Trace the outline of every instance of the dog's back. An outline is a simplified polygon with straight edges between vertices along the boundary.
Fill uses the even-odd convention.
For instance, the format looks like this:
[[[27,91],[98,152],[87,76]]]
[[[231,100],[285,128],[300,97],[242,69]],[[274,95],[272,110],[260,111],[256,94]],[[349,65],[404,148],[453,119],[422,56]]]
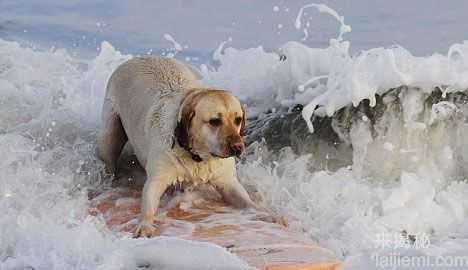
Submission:
[[[147,100],[156,95],[160,95],[163,92],[174,90],[184,90],[196,87],[196,81],[199,77],[192,68],[174,59],[155,57],[138,57],[130,60],[119,66],[112,75],[108,83],[106,97],[111,99],[116,104],[113,104],[117,110],[130,104],[121,104],[127,102],[135,97],[143,97]],[[136,91],[145,93],[136,93]]]
[[[109,116],[113,114],[118,115],[121,124],[140,162],[144,165],[152,142],[150,137],[154,137],[154,132],[149,136],[148,131],[154,127],[159,127],[159,133],[162,144],[173,131],[173,119],[177,119],[176,114],[181,100],[187,90],[197,86],[196,82],[199,76],[192,68],[174,59],[155,57],[138,57],[130,60],[118,67],[109,80],[107,87],[103,111],[103,123],[115,118]],[[116,125],[114,122],[109,124]]]

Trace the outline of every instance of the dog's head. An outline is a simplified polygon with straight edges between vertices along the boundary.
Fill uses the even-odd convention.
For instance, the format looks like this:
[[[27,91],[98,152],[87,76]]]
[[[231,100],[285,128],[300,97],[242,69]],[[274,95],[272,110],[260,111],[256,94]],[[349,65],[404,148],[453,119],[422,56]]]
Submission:
[[[243,153],[245,146],[242,138],[245,126],[245,112],[241,104],[231,93],[221,90],[199,90],[195,89],[189,94],[181,105],[178,122],[175,133],[178,142],[182,147],[203,159],[210,157],[226,158],[233,156],[239,157]]]

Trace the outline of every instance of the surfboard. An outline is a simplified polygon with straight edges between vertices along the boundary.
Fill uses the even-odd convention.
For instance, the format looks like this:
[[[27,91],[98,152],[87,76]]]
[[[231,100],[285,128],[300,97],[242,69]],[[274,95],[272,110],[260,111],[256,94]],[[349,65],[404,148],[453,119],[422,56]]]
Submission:
[[[220,200],[189,197],[191,198],[172,201],[157,212],[156,231],[156,236],[175,236],[189,240],[210,242],[225,248],[239,257],[255,268],[266,270],[333,270],[338,269],[340,262],[334,253],[320,246],[300,233],[289,229],[283,225],[268,221],[267,214],[251,210],[239,210],[230,207]],[[137,189],[130,187],[118,187],[91,195],[90,214],[95,215],[102,215],[109,229],[131,235],[137,225],[140,212],[140,200],[141,192]]]

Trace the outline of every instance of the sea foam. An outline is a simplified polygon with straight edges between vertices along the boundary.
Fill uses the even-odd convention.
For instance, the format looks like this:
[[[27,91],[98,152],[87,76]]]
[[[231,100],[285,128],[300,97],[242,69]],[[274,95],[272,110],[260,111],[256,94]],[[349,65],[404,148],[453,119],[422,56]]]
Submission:
[[[381,126],[382,133],[372,134],[370,123],[365,119],[354,123],[348,134],[352,146],[353,164],[334,170],[311,171],[309,164],[315,155],[298,155],[286,147],[278,155],[270,152],[261,142],[251,145],[246,160],[239,165],[240,181],[254,186],[262,196],[264,205],[275,209],[288,217],[292,228],[302,232],[346,259],[344,267],[357,269],[369,262],[371,253],[376,251],[375,238],[381,233],[417,235],[423,233],[430,235],[432,246],[421,251],[426,254],[467,254],[468,192],[465,166],[468,156],[466,119],[460,111],[464,109],[449,101],[440,102],[426,109],[421,103],[426,95],[438,87],[445,93],[465,90],[468,85],[468,42],[451,45],[446,55],[435,54],[427,57],[416,57],[402,47],[376,48],[351,55],[344,34],[352,29],[344,24],[344,18],[322,5],[317,5],[318,11],[331,13],[340,22],[340,34],[325,48],[312,48],[297,42],[288,42],[276,52],[267,52],[261,47],[242,50],[220,47],[215,56],[216,67],[206,64],[200,67],[204,84],[229,89],[247,104],[249,117],[260,116],[270,109],[298,104],[306,105],[302,114],[313,132],[310,120],[313,115],[332,115],[341,108],[356,105],[364,99],[375,105],[375,94],[382,94],[392,88],[404,85],[409,89],[402,97],[402,114],[387,113]],[[112,71],[131,56],[121,54],[105,41],[97,57],[90,60],[74,57],[64,50],[41,51],[22,46],[15,42],[0,40],[0,151],[4,155],[0,163],[0,210],[4,213],[0,219],[0,261],[4,269],[19,269],[30,267],[37,269],[120,269],[156,258],[145,252],[138,254],[131,252],[145,245],[145,250],[163,246],[175,251],[190,247],[191,252],[186,259],[201,258],[200,264],[227,265],[241,269],[247,267],[237,258],[216,246],[182,242],[176,239],[144,240],[130,240],[128,235],[108,231],[102,219],[88,215],[87,189],[107,184],[101,177],[102,165],[95,157],[95,137],[100,124],[100,112],[106,82]],[[207,256],[211,251],[221,256]]]

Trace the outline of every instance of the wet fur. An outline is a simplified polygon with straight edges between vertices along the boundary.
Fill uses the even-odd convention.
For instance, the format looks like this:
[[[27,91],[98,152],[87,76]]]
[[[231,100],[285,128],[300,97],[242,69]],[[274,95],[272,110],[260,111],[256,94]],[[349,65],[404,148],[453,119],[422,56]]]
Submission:
[[[257,207],[237,179],[234,157],[228,155],[229,141],[240,140],[245,126],[245,113],[239,102],[227,91],[200,88],[196,82],[199,77],[192,68],[174,59],[149,57],[145,58],[134,58],[121,65],[113,74],[108,83],[103,110],[103,126],[98,139],[98,155],[104,162],[108,171],[115,172],[117,160],[123,147],[127,141],[131,144],[140,163],[146,170],[147,177],[142,194],[142,217],[134,236],[152,236],[154,216],[159,204],[159,199],[167,188],[174,183],[187,181],[193,184],[202,183],[211,183],[220,191],[226,201],[237,207]],[[222,116],[224,125],[216,129],[208,126],[207,121],[213,114]],[[241,125],[234,124],[234,118],[242,116]],[[227,157],[219,158],[210,153],[213,149],[217,151],[216,155]],[[199,156],[200,160],[194,159],[193,154]]]

